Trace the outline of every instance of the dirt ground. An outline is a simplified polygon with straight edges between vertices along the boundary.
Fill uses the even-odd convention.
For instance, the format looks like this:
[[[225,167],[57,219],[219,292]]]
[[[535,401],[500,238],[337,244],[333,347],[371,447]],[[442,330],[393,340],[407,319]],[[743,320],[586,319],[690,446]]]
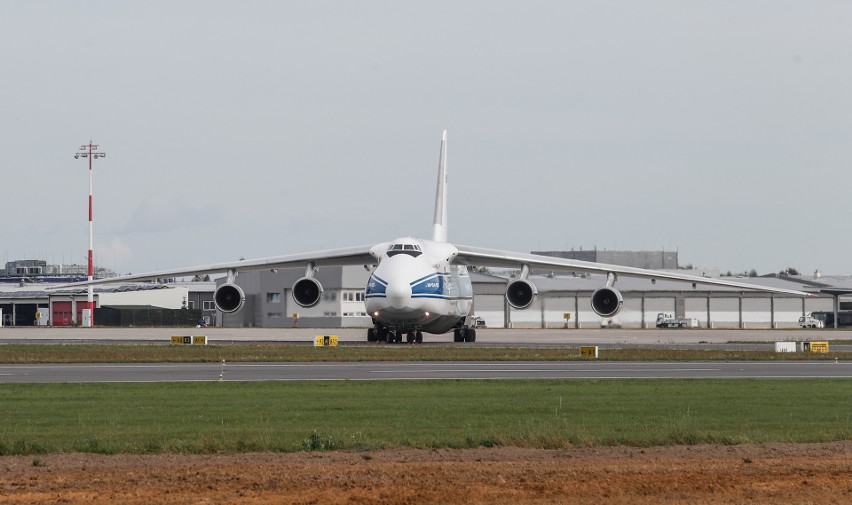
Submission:
[[[426,450],[402,449],[362,452],[276,454],[115,456],[83,454],[0,457],[0,504],[73,503],[178,504],[238,503],[245,504],[285,503],[302,504],[466,504],[625,503],[636,504],[651,503],[852,504],[852,441],[836,443],[791,445],[689,446],[644,449],[620,447],[543,450],[508,448],[457,450]]]

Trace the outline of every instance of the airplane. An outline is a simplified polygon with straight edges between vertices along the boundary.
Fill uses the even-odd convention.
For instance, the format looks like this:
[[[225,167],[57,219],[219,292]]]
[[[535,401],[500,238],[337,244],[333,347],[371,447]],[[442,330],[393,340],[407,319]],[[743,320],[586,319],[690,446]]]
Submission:
[[[623,266],[466,246],[448,242],[447,211],[447,131],[444,129],[440,148],[436,194],[431,240],[407,237],[372,245],[238,261],[123,276],[61,285],[54,288],[84,286],[220,273],[225,273],[226,279],[215,290],[214,301],[218,310],[228,314],[239,311],[245,303],[245,292],[234,282],[240,271],[305,267],[305,274],[292,285],[292,296],[298,305],[305,308],[316,306],[323,299],[323,285],[314,277],[319,268],[326,266],[362,265],[371,272],[365,287],[365,305],[373,325],[367,332],[367,341],[401,342],[404,333],[408,342],[422,342],[424,333],[443,334],[453,330],[455,342],[476,342],[476,331],[471,313],[473,306],[473,291],[468,269],[474,266],[519,269],[519,276],[508,282],[505,294],[508,304],[517,310],[531,307],[537,296],[537,288],[528,277],[534,268],[579,273],[598,273],[606,275],[605,284],[591,295],[591,309],[604,319],[614,316],[622,309],[623,297],[615,286],[618,276],[646,277],[653,284],[658,279],[681,281],[686,283],[716,285],[750,290],[789,294],[806,297],[813,295],[801,291],[760,286],[740,282]]]

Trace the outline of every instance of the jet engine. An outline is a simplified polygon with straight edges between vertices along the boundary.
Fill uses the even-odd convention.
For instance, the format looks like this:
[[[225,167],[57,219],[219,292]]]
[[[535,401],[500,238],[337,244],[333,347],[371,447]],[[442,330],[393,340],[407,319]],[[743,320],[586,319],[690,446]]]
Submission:
[[[513,281],[508,284],[505,296],[510,306],[516,309],[526,309],[532,304],[537,296],[537,288],[530,281],[521,279]]]
[[[313,278],[307,277],[303,277],[295,282],[292,288],[292,295],[297,304],[303,307],[308,308],[316,306],[322,298],[323,292],[323,288],[320,282]]]
[[[216,288],[214,295],[215,306],[221,311],[226,313],[230,313],[238,311],[243,307],[245,300],[245,295],[243,291],[238,285],[231,283],[224,283]]]
[[[610,285],[597,290],[592,294],[591,301],[592,310],[601,317],[611,317],[617,314],[621,309],[623,302],[623,298],[620,292]]]

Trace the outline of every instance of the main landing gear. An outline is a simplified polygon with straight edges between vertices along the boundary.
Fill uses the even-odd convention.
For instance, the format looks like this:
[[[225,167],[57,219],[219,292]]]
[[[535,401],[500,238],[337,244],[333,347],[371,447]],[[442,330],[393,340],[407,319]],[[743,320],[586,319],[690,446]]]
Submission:
[[[476,330],[473,328],[462,327],[454,329],[454,342],[476,342]]]
[[[375,342],[398,343],[402,343],[402,333],[398,331],[373,328],[369,328],[367,334],[367,338],[368,342]],[[407,343],[423,343],[423,336],[421,331],[413,331],[407,333],[405,339]]]

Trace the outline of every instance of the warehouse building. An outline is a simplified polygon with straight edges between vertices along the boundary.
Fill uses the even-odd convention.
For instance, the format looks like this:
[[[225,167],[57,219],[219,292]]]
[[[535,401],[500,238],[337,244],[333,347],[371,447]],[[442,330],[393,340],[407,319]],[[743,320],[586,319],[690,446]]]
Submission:
[[[591,250],[547,251],[533,251],[532,254],[542,255],[591,262],[618,265],[657,270],[676,270],[680,268],[677,251],[634,251],[600,250],[596,248]]]
[[[694,288],[688,283],[620,277],[616,285],[624,297],[623,310],[614,318],[603,320],[591,310],[590,299],[593,292],[605,284],[603,275],[539,275],[530,277],[540,295],[530,308],[520,311],[509,307],[504,295],[510,275],[471,272],[474,294],[474,314],[483,318],[489,327],[553,328],[558,327],[583,328],[614,326],[637,328],[653,327],[658,313],[663,312],[697,319],[701,327],[730,328],[773,328],[796,327],[800,316],[813,311],[831,311],[840,307],[842,297],[828,292],[835,281],[813,282],[801,277],[736,279],[760,285],[813,292],[818,296],[810,298],[698,285]],[[321,267],[316,277],[324,287],[323,300],[313,308],[302,308],[292,300],[291,289],[294,282],[305,274],[303,268],[241,272],[235,282],[245,290],[246,300],[243,311],[223,315],[222,322],[225,327],[369,327],[372,321],[366,312],[362,294],[370,272],[362,267]]]
[[[796,327],[800,316],[815,311],[829,312],[852,308],[852,278],[824,276],[764,277],[736,279],[756,284],[812,292],[818,296],[810,298],[747,291],[686,283],[620,277],[616,285],[624,298],[623,308],[615,317],[603,320],[591,310],[590,301],[593,292],[605,284],[603,275],[568,275],[545,272],[530,277],[540,295],[530,308],[523,310],[512,309],[505,300],[505,289],[514,272],[475,272],[470,273],[474,291],[474,315],[483,318],[488,327],[545,328],[589,328],[607,326],[638,328],[653,327],[659,312],[696,319],[701,327],[730,328],[775,328]],[[200,310],[201,317],[209,324],[219,326],[284,328],[299,327],[368,327],[372,324],[364,305],[364,288],[370,272],[362,266],[322,267],[315,276],[324,287],[323,299],[316,307],[302,308],[292,300],[291,287],[305,273],[303,268],[241,272],[235,281],[245,291],[245,305],[241,311],[227,314],[215,310],[213,295],[217,281],[170,282],[165,284],[139,283],[95,288],[95,306],[130,309],[153,308]],[[80,324],[82,307],[86,297],[85,289],[48,291],[28,269],[43,267],[30,262],[22,264],[12,263],[16,275],[25,272],[29,277],[18,282],[0,282],[0,322],[8,326],[52,325],[56,326]],[[599,250],[596,255],[577,258],[653,268],[677,263],[676,252],[611,252],[604,257]]]
[[[353,267],[332,266],[320,268],[315,277],[322,284],[324,291],[323,298],[317,306],[309,308],[301,307],[294,302],[291,293],[292,285],[305,274],[304,268],[240,272],[235,281],[244,291],[247,298],[241,311],[221,315],[222,325],[226,327],[255,327],[281,328],[304,327],[371,327],[371,318],[367,315],[364,300],[364,289],[370,273],[362,266]]]
[[[214,282],[203,283],[140,283],[99,286],[94,289],[95,315],[95,325],[151,326],[170,325],[169,321],[182,321],[180,325],[195,324],[202,318],[209,323],[215,323],[216,312],[213,302]],[[47,289],[48,284],[36,283],[0,283],[0,325],[8,327],[21,326],[76,326],[82,324],[84,305],[87,299],[87,290],[83,288],[53,290]],[[186,314],[179,318],[165,315],[168,311],[185,310],[191,311],[193,315]],[[98,312],[104,312],[104,317],[98,318]]]
[[[659,280],[652,284],[650,280],[621,276],[616,284],[624,299],[622,309],[614,318],[603,319],[592,311],[590,301],[593,292],[604,285],[606,278],[602,275],[581,276],[530,276],[540,295],[530,308],[523,310],[511,309],[505,301],[504,287],[495,282],[479,290],[475,303],[476,315],[483,317],[489,326],[548,328],[568,327],[573,328],[614,327],[647,328],[654,327],[658,313],[667,313],[682,317],[697,319],[699,326],[706,328],[773,328],[798,327],[798,318],[808,312],[833,310],[835,300],[829,295],[822,295],[812,298],[741,290],[698,284],[694,289],[690,283]],[[814,291],[813,287],[794,279],[751,278],[742,280],[759,285],[799,290]],[[474,284],[475,293],[480,286]]]

